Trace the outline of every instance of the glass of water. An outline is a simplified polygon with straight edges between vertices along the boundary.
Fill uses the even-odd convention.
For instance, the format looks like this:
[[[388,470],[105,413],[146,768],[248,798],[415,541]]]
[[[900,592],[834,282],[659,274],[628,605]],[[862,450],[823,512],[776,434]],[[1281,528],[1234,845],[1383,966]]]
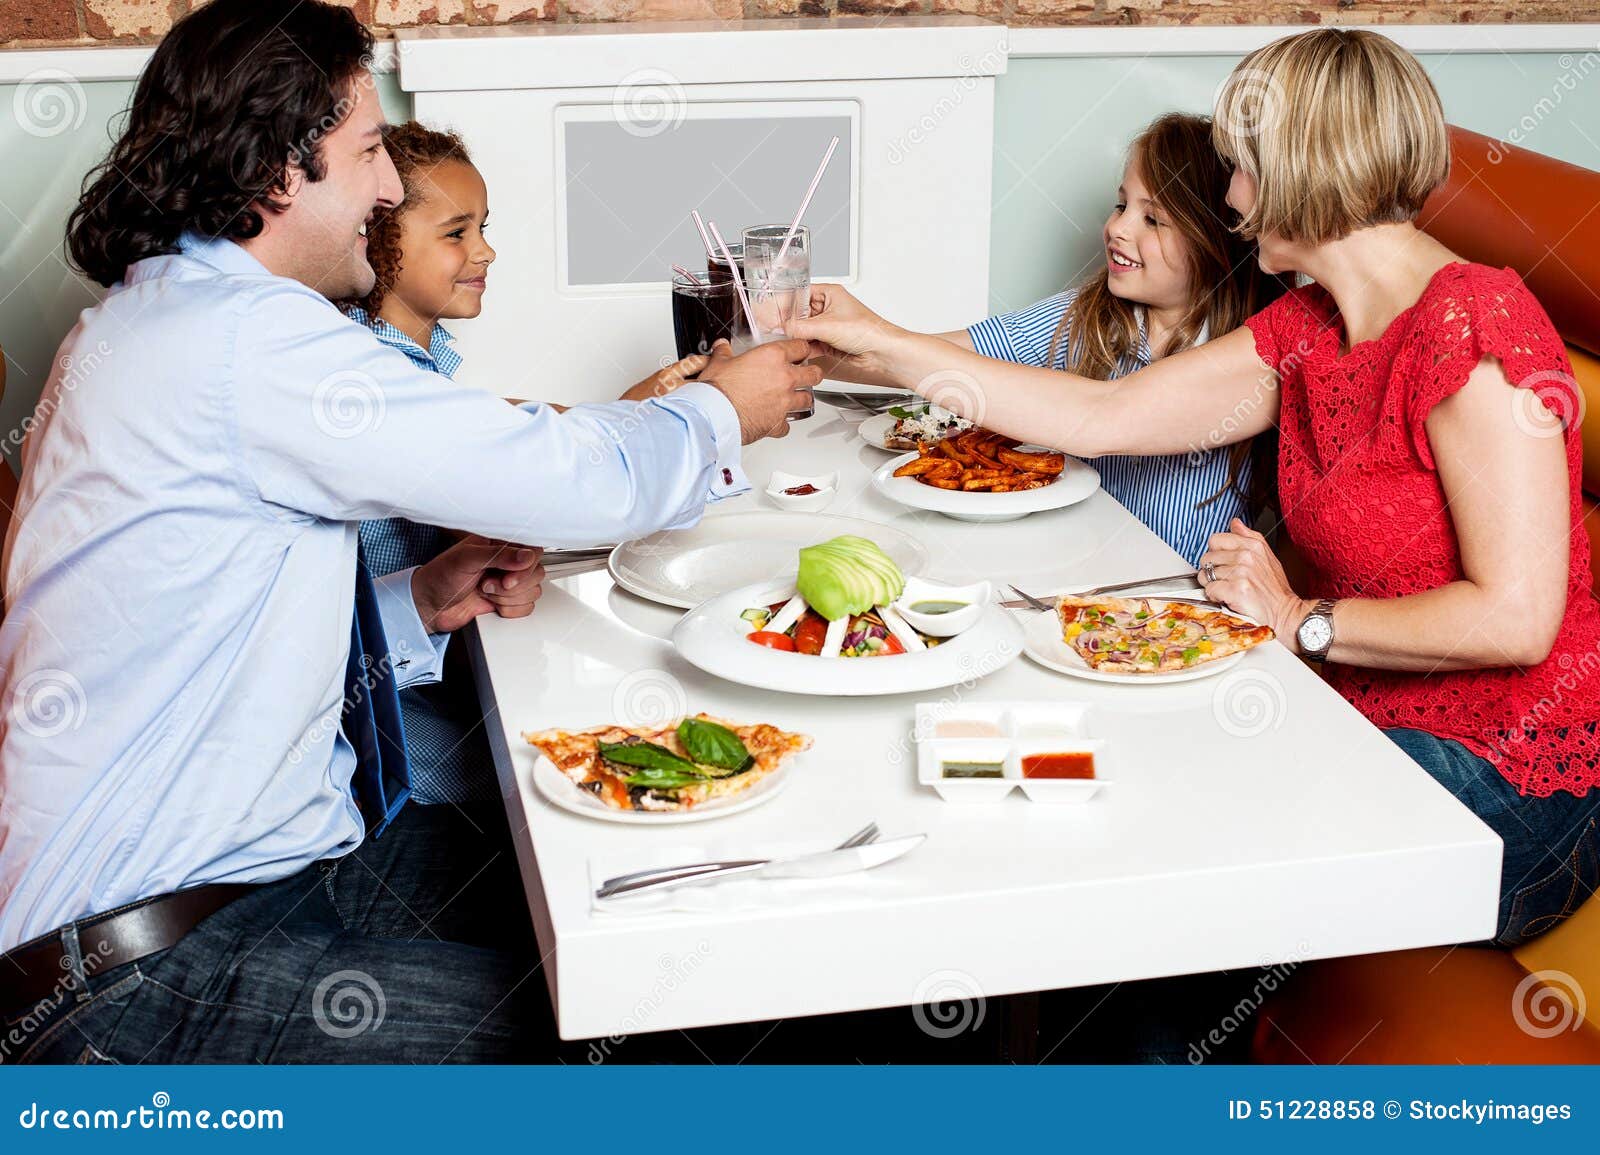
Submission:
[[[809,316],[810,288],[810,237],[808,228],[799,228],[785,251],[784,243],[789,231],[788,225],[762,225],[744,229],[742,236],[742,270],[756,330],[750,334],[750,343],[754,346],[785,338],[788,321]],[[814,399],[802,409],[790,413],[792,419],[810,418],[814,411]]]

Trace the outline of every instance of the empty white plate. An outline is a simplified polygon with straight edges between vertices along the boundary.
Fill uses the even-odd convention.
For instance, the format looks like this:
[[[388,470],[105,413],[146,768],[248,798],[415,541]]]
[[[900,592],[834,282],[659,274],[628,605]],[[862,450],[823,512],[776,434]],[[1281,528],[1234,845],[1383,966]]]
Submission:
[[[905,532],[885,524],[836,515],[794,512],[745,512],[709,516],[693,528],[663,532],[619,545],[611,554],[607,566],[614,581],[629,592],[660,604],[687,609],[739,587],[767,581],[775,575],[795,572],[799,550],[847,533],[872,540],[908,575],[922,574],[928,563],[927,551],[917,540]]]

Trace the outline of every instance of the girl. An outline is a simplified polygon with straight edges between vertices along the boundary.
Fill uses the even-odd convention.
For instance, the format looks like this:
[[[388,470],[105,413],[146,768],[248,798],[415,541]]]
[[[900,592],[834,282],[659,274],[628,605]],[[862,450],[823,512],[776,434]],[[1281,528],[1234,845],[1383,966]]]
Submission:
[[[1174,451],[1210,437],[1225,442],[1279,427],[1279,491],[1287,530],[1309,562],[1304,592],[1295,590],[1262,537],[1239,522],[1212,538],[1199,567],[1209,596],[1274,627],[1280,642],[1314,662],[1329,661],[1329,682],[1503,838],[1498,942],[1515,945],[1566,919],[1600,883],[1600,680],[1570,675],[1600,649],[1600,608],[1589,595],[1590,548],[1578,501],[1582,445],[1575,420],[1583,404],[1558,332],[1516,273],[1466,262],[1414,225],[1423,203],[1449,172],[1448,136],[1438,95],[1418,61],[1388,39],[1362,30],[1320,29],[1267,45],[1242,61],[1218,98],[1214,141],[1235,168],[1228,196],[1266,271],[1305,273],[1315,284],[1293,290],[1227,335],[1107,386],[1081,377],[1063,391],[1056,376],[964,354],[953,366],[979,379],[989,427],[1079,453]],[[911,385],[953,365],[949,345],[884,323],[835,286],[815,293],[813,315],[791,329],[854,358],[873,378]]]
[[[1212,148],[1210,121],[1203,117],[1171,113],[1154,121],[1132,141],[1114,205],[1102,231],[1103,266],[1085,283],[1024,309],[980,321],[966,330],[943,334],[944,339],[986,357],[1103,380],[1114,380],[1231,331],[1281,293],[1282,283],[1258,269],[1250,244],[1228,228],[1235,216],[1224,202],[1231,173]],[[1214,533],[1225,530],[1236,517],[1251,521],[1270,492],[1271,454],[1255,461],[1249,440],[1220,451],[1207,439],[1174,454],[1108,455],[1090,459],[1107,491],[1194,566]],[[847,379],[854,376],[846,363],[839,372]]]
[[[402,182],[404,198],[394,209],[376,212],[367,230],[367,255],[376,275],[374,287],[364,299],[340,303],[346,314],[421,367],[452,377],[462,362],[441,320],[478,317],[496,253],[485,237],[489,215],[486,186],[459,136],[407,121],[386,131],[384,142]],[[492,801],[498,798],[479,706],[468,678],[461,671],[443,682],[401,691],[402,713],[413,788],[411,799],[419,803]],[[360,523],[362,557],[375,577],[427,563],[457,540],[448,530],[395,517]],[[540,593],[544,569],[535,563],[531,568],[501,570],[482,587],[482,610],[513,618],[530,613]],[[641,399],[666,391],[706,366],[708,357],[689,358],[644,380],[624,394],[624,399]]]

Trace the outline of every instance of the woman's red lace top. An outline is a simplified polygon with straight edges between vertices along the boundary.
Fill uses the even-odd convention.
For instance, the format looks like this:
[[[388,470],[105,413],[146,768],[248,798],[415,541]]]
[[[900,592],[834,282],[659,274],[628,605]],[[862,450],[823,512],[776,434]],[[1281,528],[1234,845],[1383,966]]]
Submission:
[[[1424,424],[1434,406],[1457,391],[1484,357],[1498,359],[1508,381],[1523,391],[1506,414],[1507,438],[1523,430],[1564,437],[1570,488],[1570,565],[1565,616],[1550,657],[1534,668],[1492,668],[1424,674],[1329,664],[1329,681],[1377,726],[1418,728],[1457,741],[1494,764],[1521,792],[1545,797],[1559,790],[1582,796],[1600,775],[1600,608],[1590,593],[1590,546],[1580,519],[1581,445],[1576,418],[1559,427],[1551,417],[1582,418],[1582,400],[1560,338],[1545,312],[1514,271],[1455,262],[1436,273],[1416,303],[1396,318],[1382,335],[1340,354],[1344,330],[1332,297],[1316,285],[1292,291],[1247,321],[1263,361],[1277,370],[1281,380],[1280,491],[1288,533],[1311,565],[1306,597],[1391,598],[1424,592],[1463,578],[1458,545]]]

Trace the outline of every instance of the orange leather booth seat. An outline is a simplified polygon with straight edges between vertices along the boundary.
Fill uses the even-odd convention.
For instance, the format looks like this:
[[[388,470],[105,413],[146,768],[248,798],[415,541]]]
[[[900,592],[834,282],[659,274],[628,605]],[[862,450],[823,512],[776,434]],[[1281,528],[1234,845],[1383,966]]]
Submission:
[[[1441,947],[1307,963],[1263,1008],[1256,1022],[1253,1054],[1257,1061],[1275,1063],[1600,1063],[1600,902],[1597,898],[1553,931],[1513,951],[1471,947]],[[1593,515],[1600,492],[1600,212],[1600,174],[1452,127],[1452,169],[1449,181],[1430,197],[1419,224],[1468,260],[1517,270],[1544,306],[1565,340],[1586,403],[1582,425],[1586,524],[1594,550],[1596,587],[1600,592],[1600,515]]]

